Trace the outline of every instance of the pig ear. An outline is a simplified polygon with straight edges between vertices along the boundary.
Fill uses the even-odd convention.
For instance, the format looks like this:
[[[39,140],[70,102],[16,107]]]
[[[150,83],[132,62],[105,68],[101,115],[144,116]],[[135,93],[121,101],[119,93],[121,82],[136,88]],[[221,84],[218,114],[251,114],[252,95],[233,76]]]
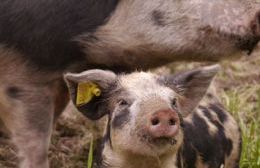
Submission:
[[[183,116],[186,116],[194,110],[206,93],[211,82],[214,77],[217,73],[219,71],[220,67],[219,65],[212,65],[214,66],[209,66],[194,70],[185,72],[172,76],[168,76],[164,78],[165,82],[166,85],[170,87],[181,96],[179,98],[178,100],[178,104],[181,112]]]
[[[107,101],[106,103],[105,98],[109,91],[111,87],[115,84],[116,78],[116,74],[110,71],[96,70],[88,70],[90,71],[85,71],[81,73],[75,74],[77,73],[68,73],[64,75],[64,78],[68,86],[71,99],[76,108],[81,112],[88,118],[92,120],[96,120],[102,117],[106,114],[108,114]],[[84,103],[79,105],[77,101],[77,97],[80,93],[79,93],[78,88],[80,84],[90,84],[96,88],[93,89],[97,89],[99,93],[96,95],[88,96],[89,100],[88,101]],[[87,89],[92,89],[87,87],[84,92],[89,92],[89,90]],[[82,94],[87,94],[85,93],[81,93]]]

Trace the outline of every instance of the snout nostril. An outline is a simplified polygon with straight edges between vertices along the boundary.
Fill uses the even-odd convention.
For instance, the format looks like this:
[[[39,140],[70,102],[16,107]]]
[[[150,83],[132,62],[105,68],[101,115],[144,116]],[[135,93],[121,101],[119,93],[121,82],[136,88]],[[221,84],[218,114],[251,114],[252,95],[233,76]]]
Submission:
[[[175,120],[174,119],[170,119],[169,121],[169,125],[171,125],[171,126],[176,124]]]
[[[158,118],[155,118],[151,120],[151,124],[154,126],[158,125],[160,122]]]

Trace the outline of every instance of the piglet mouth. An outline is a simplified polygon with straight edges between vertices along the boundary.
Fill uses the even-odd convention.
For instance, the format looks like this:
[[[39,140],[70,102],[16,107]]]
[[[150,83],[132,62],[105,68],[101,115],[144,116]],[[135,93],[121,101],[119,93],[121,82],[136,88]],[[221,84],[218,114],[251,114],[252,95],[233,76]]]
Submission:
[[[157,146],[161,146],[172,145],[173,146],[177,144],[177,140],[173,137],[160,137],[154,138],[150,136],[144,135],[143,135],[141,139],[143,141],[145,141],[145,143],[149,143],[151,145]]]
[[[177,142],[178,141],[174,138],[165,137],[161,137],[159,138],[151,139],[150,143],[151,143],[158,146],[165,145],[175,145]]]

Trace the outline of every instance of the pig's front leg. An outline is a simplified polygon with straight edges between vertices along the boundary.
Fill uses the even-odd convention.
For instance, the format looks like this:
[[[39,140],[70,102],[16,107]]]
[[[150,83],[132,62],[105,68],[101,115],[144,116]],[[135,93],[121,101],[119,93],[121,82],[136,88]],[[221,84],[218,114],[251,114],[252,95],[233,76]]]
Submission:
[[[5,97],[6,103],[5,105],[2,104],[1,112],[4,123],[11,135],[12,141],[16,146],[18,151],[18,155],[20,164],[20,168],[49,168],[48,157],[48,149],[52,127],[54,109],[53,96],[48,86],[33,86],[27,87],[19,86],[17,87],[11,87],[7,88]]]

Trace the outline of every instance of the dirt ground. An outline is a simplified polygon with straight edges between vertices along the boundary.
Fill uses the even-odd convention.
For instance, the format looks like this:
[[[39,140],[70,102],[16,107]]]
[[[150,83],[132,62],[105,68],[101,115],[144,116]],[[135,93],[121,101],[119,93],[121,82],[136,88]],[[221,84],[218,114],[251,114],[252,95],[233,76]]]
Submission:
[[[53,133],[52,142],[50,148],[49,156],[51,165],[51,168],[86,168],[87,164],[88,148],[90,139],[92,135],[90,130],[94,130],[95,134],[94,136],[97,137],[101,136],[102,132],[102,128],[100,125],[105,121],[101,121],[94,123],[86,119],[73,108],[70,105],[60,118]],[[223,67],[216,79],[216,85],[219,95],[223,101],[223,103],[227,105],[229,110],[236,111],[236,109],[232,109],[231,103],[233,94],[237,93],[238,94],[244,90],[249,89],[248,94],[248,99],[246,99],[244,103],[253,107],[260,101],[256,97],[256,92],[260,92],[260,49],[251,56],[246,56],[236,61],[222,62],[221,64]],[[16,151],[7,138],[1,137],[0,140],[0,168],[14,168],[17,164]],[[200,63],[174,63],[156,70],[156,72],[162,74],[169,73],[185,69],[190,69],[194,67],[204,65],[209,63],[198,64]],[[234,114],[238,120],[245,115],[242,111],[239,115]],[[254,112],[253,116],[258,118],[260,111]],[[259,142],[258,135],[252,140]],[[239,112],[239,107],[235,105],[234,108],[238,108]],[[255,128],[259,128],[258,124]],[[250,122],[250,120],[245,122]]]

